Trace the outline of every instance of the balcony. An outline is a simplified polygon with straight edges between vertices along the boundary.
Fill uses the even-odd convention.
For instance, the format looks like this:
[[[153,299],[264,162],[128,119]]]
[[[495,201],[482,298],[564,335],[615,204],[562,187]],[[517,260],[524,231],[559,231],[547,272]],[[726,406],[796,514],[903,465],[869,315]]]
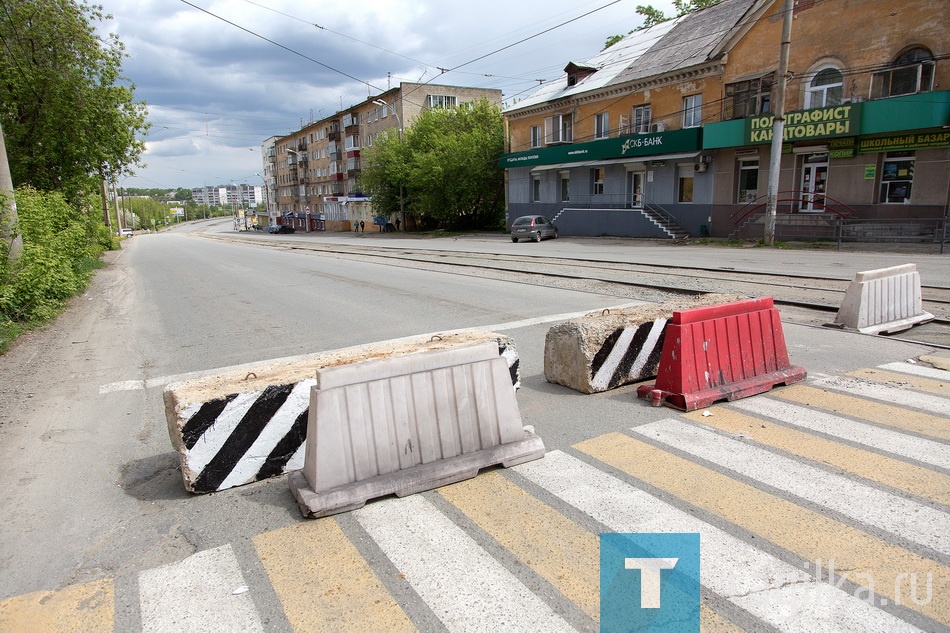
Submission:
[[[328,132],[327,137],[328,140],[334,142],[339,142],[341,139],[341,134],[340,130],[336,130]]]

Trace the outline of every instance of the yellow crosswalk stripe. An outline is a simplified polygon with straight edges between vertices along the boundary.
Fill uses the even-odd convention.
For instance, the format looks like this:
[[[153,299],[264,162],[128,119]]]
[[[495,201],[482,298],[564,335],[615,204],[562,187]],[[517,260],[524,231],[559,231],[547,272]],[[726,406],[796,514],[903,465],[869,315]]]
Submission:
[[[878,539],[850,526],[647,444],[619,433],[611,433],[577,444],[573,447],[602,462],[720,517],[810,561],[833,559],[837,570],[847,570],[848,579],[893,602],[897,598],[894,589],[902,574],[916,573],[918,578],[933,577],[933,596],[947,596],[950,589],[950,569],[934,561]],[[920,606],[902,595],[904,605],[945,624],[950,624],[950,601],[942,597]]]
[[[415,627],[344,533],[335,519],[325,518],[294,525],[255,536],[253,542],[271,583],[283,606],[285,615],[296,633],[314,631],[415,631]]]
[[[950,504],[950,476],[932,470],[879,455],[873,452],[822,438],[803,431],[786,427],[729,409],[721,407],[710,409],[712,416],[704,417],[700,411],[690,412],[683,416],[697,422],[748,438],[763,444],[856,474],[869,480],[881,483],[942,504]]]
[[[950,440],[950,427],[944,417],[934,415],[885,404],[829,390],[820,389],[800,384],[777,389],[771,395],[784,400],[843,414],[895,428],[914,432],[940,439]]]
[[[942,396],[950,397],[950,381],[943,381],[876,368],[867,368],[851,372],[849,376],[906,387],[910,389]]]
[[[88,633],[111,633],[114,628],[114,584],[111,577],[83,584],[72,585],[58,591],[41,591],[10,598],[0,603],[0,631],[22,633],[71,633],[79,630]]]
[[[599,620],[599,536],[582,528],[497,473],[488,472],[472,479],[439,489],[439,494],[461,511],[507,549],[568,598],[591,618]]]

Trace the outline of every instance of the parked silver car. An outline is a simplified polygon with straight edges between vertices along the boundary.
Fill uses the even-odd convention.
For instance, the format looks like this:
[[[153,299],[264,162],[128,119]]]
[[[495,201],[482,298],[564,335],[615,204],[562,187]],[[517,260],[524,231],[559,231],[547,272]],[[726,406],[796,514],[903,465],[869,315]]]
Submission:
[[[522,238],[529,238],[536,242],[540,242],[545,237],[558,238],[558,230],[556,226],[544,216],[537,215],[517,217],[511,225],[511,238],[512,242],[517,242]]]

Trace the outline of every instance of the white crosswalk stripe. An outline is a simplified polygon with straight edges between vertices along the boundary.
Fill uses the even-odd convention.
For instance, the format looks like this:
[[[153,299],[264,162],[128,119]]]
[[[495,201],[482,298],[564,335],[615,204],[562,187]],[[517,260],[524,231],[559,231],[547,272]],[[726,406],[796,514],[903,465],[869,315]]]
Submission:
[[[505,629],[520,631],[569,631],[573,629],[549,607],[423,497],[417,495],[399,499],[384,500],[355,511],[355,517],[398,568],[419,595],[442,620],[443,624],[451,631],[495,631]]]
[[[766,397],[759,397],[754,399],[733,401],[729,406],[754,414],[766,416],[788,424],[822,433],[866,446],[873,449],[950,470],[950,446],[937,442],[864,423],[836,415]]]
[[[905,389],[899,386],[862,379],[836,376],[819,378],[811,382],[814,386],[832,389],[838,391],[905,407],[913,408],[941,415],[950,417],[950,400],[936,396]]]
[[[896,362],[884,364],[879,366],[880,369],[908,374],[927,378],[935,380],[950,381],[950,371],[924,366],[917,364],[905,362]]]

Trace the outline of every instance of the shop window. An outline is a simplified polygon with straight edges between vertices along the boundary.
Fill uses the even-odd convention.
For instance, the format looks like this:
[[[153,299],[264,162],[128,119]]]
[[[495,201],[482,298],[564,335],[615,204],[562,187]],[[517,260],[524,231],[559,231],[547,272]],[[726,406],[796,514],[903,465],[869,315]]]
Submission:
[[[683,203],[689,203],[693,202],[693,189],[695,168],[693,163],[689,163],[677,166],[678,178],[678,202]]]
[[[899,56],[893,63],[893,67],[887,70],[873,73],[871,83],[871,98],[876,99],[931,91],[933,87],[934,71],[934,57],[928,50],[921,48],[914,48]]]
[[[532,177],[532,196],[531,198],[532,202],[540,202],[541,198],[541,181],[540,176],[536,175]]]
[[[595,168],[591,170],[592,187],[591,192],[594,195],[602,195],[604,192],[604,168]]]
[[[542,143],[541,130],[541,125],[535,125],[530,128],[531,137],[530,142],[530,147],[533,148],[541,147]]]
[[[650,104],[645,104],[634,108],[633,115],[633,126],[632,133],[637,134],[644,134],[650,132],[651,116],[651,108]]]
[[[738,193],[737,202],[740,203],[754,202],[758,195],[759,158],[754,159],[743,159],[739,161],[738,168]]]
[[[914,171],[915,156],[913,152],[890,152],[885,155],[882,166],[880,194],[879,203],[906,204],[910,202]]]
[[[771,92],[774,73],[769,74],[759,78],[734,83],[726,85],[726,97],[723,102],[724,106],[723,118],[728,120],[770,113],[771,103]]]
[[[550,144],[559,143],[569,143],[573,141],[572,128],[573,118],[571,114],[560,114],[545,119],[545,137]]]
[[[816,73],[809,83],[806,95],[806,109],[834,106],[840,104],[842,100],[843,75],[837,68],[826,68]]]
[[[609,117],[608,113],[597,113],[594,120],[595,125],[594,138],[597,139],[604,139],[609,137]]]
[[[697,127],[702,124],[702,94],[698,94],[683,98],[683,109],[684,113],[683,128]]]

